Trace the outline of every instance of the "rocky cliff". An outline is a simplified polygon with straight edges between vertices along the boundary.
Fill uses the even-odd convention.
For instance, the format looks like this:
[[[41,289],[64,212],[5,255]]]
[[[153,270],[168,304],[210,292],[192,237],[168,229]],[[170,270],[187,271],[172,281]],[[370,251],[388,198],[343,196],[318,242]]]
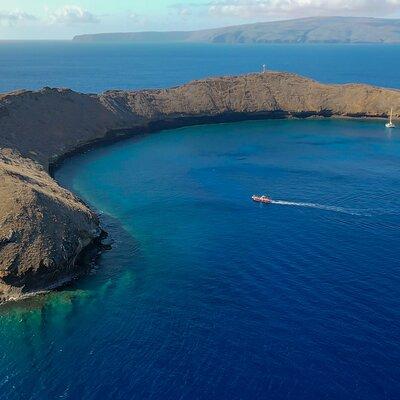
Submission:
[[[91,210],[71,193],[58,185],[47,172],[65,156],[100,141],[112,141],[139,132],[148,132],[166,128],[193,124],[256,118],[277,118],[318,116],[357,117],[385,117],[390,107],[395,107],[395,116],[400,110],[400,91],[378,88],[365,85],[324,85],[297,75],[275,72],[234,77],[211,78],[168,89],[135,91],[109,91],[99,95],[80,94],[67,89],[45,88],[38,92],[22,91],[0,95],[0,302],[56,286],[80,274],[83,267],[76,261],[82,251],[93,243],[100,233],[97,217]]]
[[[77,275],[82,271],[84,266],[78,264],[77,260],[82,250],[91,244],[100,234],[97,217],[81,202],[68,191],[59,186],[40,165],[9,150],[3,150],[0,155],[0,301],[18,297],[27,292],[38,291],[56,286]]]

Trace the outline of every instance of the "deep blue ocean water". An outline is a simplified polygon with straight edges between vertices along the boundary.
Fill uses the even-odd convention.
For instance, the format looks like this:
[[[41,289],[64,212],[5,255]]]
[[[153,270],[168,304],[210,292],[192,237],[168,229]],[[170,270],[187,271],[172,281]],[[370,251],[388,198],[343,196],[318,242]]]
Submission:
[[[279,121],[269,120],[182,128],[130,139],[71,158],[57,172],[55,177],[96,209],[113,242],[113,249],[101,255],[92,274],[59,291],[15,304],[0,307],[0,399],[289,399],[400,399],[400,271],[398,229],[400,221],[400,133],[384,129],[382,121],[328,120]],[[396,87],[400,81],[400,61],[397,56],[377,73],[378,57],[394,47],[360,46],[306,46],[306,52],[313,48],[315,62],[300,57],[302,46],[225,46],[172,47],[180,61],[176,66],[160,56],[168,71],[164,76],[148,70],[149,62],[133,55],[135,46],[129,47],[130,59],[119,47],[94,45],[85,50],[92,55],[82,62],[82,47],[65,44],[65,53],[52,44],[0,44],[0,80],[2,88],[54,85],[70,86],[83,91],[98,91],[113,87],[167,86],[215,73],[237,73],[251,64],[258,65],[271,50],[277,67],[286,61],[287,69],[332,82],[355,80]],[[253,203],[249,197],[255,193],[269,194],[277,203],[266,206]],[[229,54],[242,54],[230,71],[223,59]],[[115,64],[123,74],[113,74],[105,67]],[[45,59],[52,60],[45,75],[40,74]],[[138,47],[144,59],[154,48]],[[157,47],[160,55],[171,52],[171,46]],[[2,74],[13,62],[18,73]],[[71,66],[87,64],[78,72]],[[337,64],[332,65],[323,57],[328,57]]]
[[[85,92],[99,92],[113,88],[127,89],[163,87],[178,85],[194,79],[198,79],[210,76],[240,74],[260,71],[264,63],[269,69],[298,73],[328,83],[362,82],[376,85],[400,88],[400,45],[328,45],[306,44],[284,45],[249,45],[157,44],[102,43],[44,42],[0,42],[0,92],[18,89],[37,89],[44,86],[59,87],[66,87]]]

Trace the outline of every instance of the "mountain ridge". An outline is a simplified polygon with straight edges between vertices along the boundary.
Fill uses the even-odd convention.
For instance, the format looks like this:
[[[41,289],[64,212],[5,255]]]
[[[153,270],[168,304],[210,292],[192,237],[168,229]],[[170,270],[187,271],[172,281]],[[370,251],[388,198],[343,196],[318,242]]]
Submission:
[[[244,43],[394,43],[400,43],[400,19],[391,19],[367,17],[311,17],[296,19],[256,23],[201,30],[187,31],[167,31],[123,32],[76,35],[72,41],[87,42],[116,42],[121,41],[139,43],[172,43],[176,42],[189,43],[225,43],[229,44]]]

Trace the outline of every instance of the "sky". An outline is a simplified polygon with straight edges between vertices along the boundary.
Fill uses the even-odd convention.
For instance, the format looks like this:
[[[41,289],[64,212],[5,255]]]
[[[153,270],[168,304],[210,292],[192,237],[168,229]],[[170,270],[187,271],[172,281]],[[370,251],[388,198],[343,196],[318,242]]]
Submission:
[[[309,16],[362,16],[400,18],[400,0],[187,0],[71,0],[11,0],[0,0],[0,40],[31,39],[71,39],[74,35],[89,33],[142,31],[151,30],[191,30],[266,21],[288,19]]]

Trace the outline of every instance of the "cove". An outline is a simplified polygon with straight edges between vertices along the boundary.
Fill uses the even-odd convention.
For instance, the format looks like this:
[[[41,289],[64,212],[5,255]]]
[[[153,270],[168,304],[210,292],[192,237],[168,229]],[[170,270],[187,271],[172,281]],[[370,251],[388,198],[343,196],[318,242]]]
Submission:
[[[102,254],[93,273],[65,289],[32,300],[20,306],[7,306],[1,310],[0,388],[3,398],[46,398],[229,399],[367,399],[396,398],[400,394],[399,359],[400,284],[398,230],[400,219],[399,175],[400,143],[398,134],[389,135],[380,121],[330,120],[267,120],[180,128],[130,139],[68,159],[55,175],[61,184],[72,190],[101,214],[102,223],[113,242],[112,250]],[[256,205],[249,199],[253,193],[267,194],[282,204]]]

